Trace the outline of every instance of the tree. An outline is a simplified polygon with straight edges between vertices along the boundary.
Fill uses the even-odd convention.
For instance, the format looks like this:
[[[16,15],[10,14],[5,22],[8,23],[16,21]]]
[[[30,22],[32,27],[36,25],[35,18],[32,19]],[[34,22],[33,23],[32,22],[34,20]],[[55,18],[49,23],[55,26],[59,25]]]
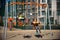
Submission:
[[[1,3],[0,8],[0,16],[4,16],[5,12],[5,0],[0,0],[0,5]]]

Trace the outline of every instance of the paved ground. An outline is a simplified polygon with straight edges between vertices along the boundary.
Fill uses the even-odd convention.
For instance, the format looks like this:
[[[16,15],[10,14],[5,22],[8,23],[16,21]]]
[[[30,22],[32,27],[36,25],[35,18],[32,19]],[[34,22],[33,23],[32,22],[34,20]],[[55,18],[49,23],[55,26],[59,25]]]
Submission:
[[[51,30],[51,31],[50,30],[46,30],[44,31],[44,30],[41,30],[41,35],[42,35],[42,38],[39,37],[39,38],[38,37],[35,37],[35,34],[36,33],[35,30],[20,30],[20,29],[14,29],[13,31],[9,31],[9,30],[7,31],[7,39],[6,40],[60,40],[60,30]],[[29,38],[24,38],[24,36],[29,35],[30,37]],[[0,29],[0,35],[2,33]],[[0,38],[0,40],[2,39]],[[0,37],[1,37],[1,36]]]
[[[2,35],[3,31],[2,27],[0,27],[0,40],[2,40]]]
[[[1,33],[0,35],[0,40],[2,40]]]
[[[42,38],[38,37],[40,38],[35,37],[35,30],[19,30],[17,31],[7,31],[7,40],[44,40],[49,39],[47,40],[58,39],[56,40],[60,39],[60,30],[55,30],[49,31],[51,30],[44,30],[46,31],[42,30],[41,31]],[[29,38],[25,38],[23,37],[27,35],[28,35],[32,36]]]

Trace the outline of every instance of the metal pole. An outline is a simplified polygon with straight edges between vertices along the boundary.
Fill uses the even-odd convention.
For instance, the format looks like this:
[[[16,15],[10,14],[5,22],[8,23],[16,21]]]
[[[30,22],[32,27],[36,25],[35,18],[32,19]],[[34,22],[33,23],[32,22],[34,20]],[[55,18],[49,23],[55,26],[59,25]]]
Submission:
[[[50,31],[52,31],[51,24],[49,13],[49,5],[48,7],[48,15],[49,25]],[[50,32],[51,36],[53,36],[53,34],[54,33]]]
[[[45,29],[45,17],[44,19],[44,31]]]
[[[6,20],[5,18],[6,25],[4,27],[4,40],[8,40],[6,39],[7,37],[7,25],[8,19],[7,21],[8,17],[8,0],[6,0],[5,11],[5,16]]]
[[[44,35],[45,33],[46,27],[45,29],[46,23],[45,25],[46,21],[45,23],[46,18],[46,14],[44,17]],[[45,11],[45,13],[46,13],[46,12]]]
[[[51,29],[51,25],[49,13],[49,5],[48,7],[48,15],[49,25],[50,31]]]

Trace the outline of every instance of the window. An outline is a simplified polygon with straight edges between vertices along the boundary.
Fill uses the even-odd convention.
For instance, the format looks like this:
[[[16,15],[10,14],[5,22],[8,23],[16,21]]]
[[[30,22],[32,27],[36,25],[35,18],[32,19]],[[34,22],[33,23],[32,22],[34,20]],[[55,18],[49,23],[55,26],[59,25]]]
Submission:
[[[28,9],[28,13],[32,12],[30,11],[32,10]]]
[[[32,2],[36,2],[36,0],[32,0]]]
[[[47,0],[43,0],[41,1],[45,3],[46,1]]]
[[[40,16],[40,11],[38,11],[38,15]]]
[[[26,5],[24,5],[24,6],[26,10],[28,6]]]
[[[20,2],[23,2],[23,0],[20,0]],[[19,0],[18,0],[19,1]]]
[[[34,8],[32,8],[32,12],[35,12],[36,9]]]
[[[60,11],[60,0],[57,0],[58,2],[57,2],[57,10],[58,10],[58,12]],[[59,14],[59,13],[58,13]]]
[[[30,16],[29,12],[27,15],[26,13],[28,19]]]
[[[49,4],[49,8],[51,8],[51,4]]]
[[[33,13],[33,17],[36,17],[37,15],[37,13]]]
[[[43,24],[44,22],[44,18],[39,18],[39,19]]]
[[[59,1],[60,1],[60,0],[56,0]]]
[[[28,5],[28,9],[32,8],[30,7],[32,6]]]
[[[42,5],[42,9],[45,9],[44,5],[43,7]]]
[[[38,3],[40,3],[40,0],[38,0]]]
[[[49,4],[52,0],[47,0]]]
[[[33,4],[32,8],[33,8],[37,7]]]
[[[50,19],[52,25],[54,22],[54,18],[52,17]]]
[[[18,5],[19,8],[22,8],[23,5]]]
[[[30,0],[27,1],[30,2]]]
[[[26,0],[23,1],[26,2]]]
[[[40,10],[40,6],[38,6],[38,10]]]
[[[8,12],[10,12],[10,5],[8,5]],[[10,1],[8,1],[8,4],[10,4]]]
[[[45,11],[42,11],[42,15],[45,15],[46,14]]]
[[[60,13],[60,10],[57,10],[57,14],[59,17]]]
[[[50,9],[49,13],[50,17],[52,15],[51,11]]]
[[[17,0],[15,1],[22,2],[23,2],[23,0]],[[14,0],[10,0],[12,1]]]

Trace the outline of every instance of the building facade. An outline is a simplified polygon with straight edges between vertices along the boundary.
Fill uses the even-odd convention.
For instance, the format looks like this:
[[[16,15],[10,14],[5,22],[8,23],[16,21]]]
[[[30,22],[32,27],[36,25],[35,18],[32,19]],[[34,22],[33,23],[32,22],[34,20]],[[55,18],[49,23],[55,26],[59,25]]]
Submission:
[[[59,5],[60,1],[60,0],[57,0],[57,24],[60,24],[60,3]]]
[[[60,15],[59,15],[60,13],[58,12],[59,11],[58,9],[60,8],[58,8],[58,1],[57,0],[10,0],[8,3],[8,4],[11,4],[11,5],[8,5],[8,14],[9,14],[9,17],[13,17],[13,18],[16,18],[18,14],[19,15],[19,13],[22,13],[27,18],[30,20],[30,22],[32,22],[33,18],[37,18],[38,21],[41,22],[41,24],[44,24],[44,23],[47,24],[49,19],[48,17],[50,17],[50,22],[51,22],[51,24],[57,24],[57,23],[60,24]],[[49,5],[45,8],[43,6],[39,6],[35,4],[34,3],[38,3],[38,4],[46,4]],[[27,4],[19,4],[19,3],[17,3],[17,2],[21,2],[22,3],[24,2],[24,3],[27,3]],[[16,2],[15,4],[13,2]],[[33,3],[31,6],[31,3]],[[48,13],[50,14],[48,15]],[[57,15],[57,14],[59,14]],[[13,4],[12,3],[13,3]],[[16,3],[17,3],[17,4]],[[16,20],[15,20],[16,21]]]

